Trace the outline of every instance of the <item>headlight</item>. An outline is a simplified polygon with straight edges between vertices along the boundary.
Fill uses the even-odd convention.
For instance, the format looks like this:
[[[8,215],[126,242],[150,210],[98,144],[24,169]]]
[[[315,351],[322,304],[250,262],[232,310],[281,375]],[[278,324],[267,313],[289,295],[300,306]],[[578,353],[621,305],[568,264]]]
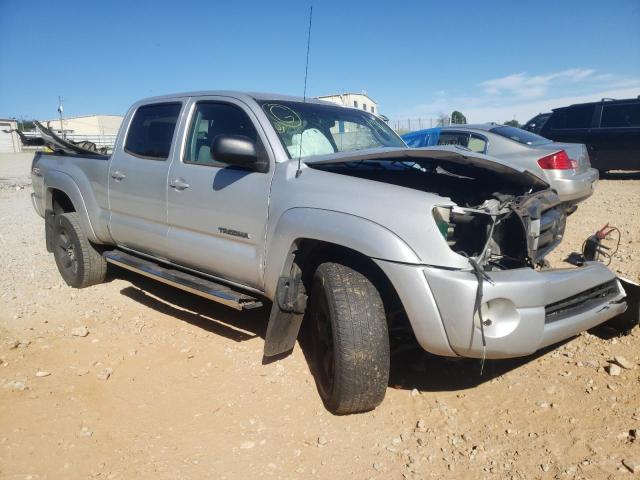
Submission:
[[[439,230],[445,240],[447,240],[448,236],[448,231],[450,226],[449,223],[450,209],[443,207],[435,207],[433,210],[434,219]]]
[[[489,235],[493,221],[492,216],[478,211],[470,211],[457,207],[435,207],[432,212],[436,224],[438,229],[441,233],[449,246],[455,252],[462,252],[471,257],[475,257],[482,254],[489,239]]]

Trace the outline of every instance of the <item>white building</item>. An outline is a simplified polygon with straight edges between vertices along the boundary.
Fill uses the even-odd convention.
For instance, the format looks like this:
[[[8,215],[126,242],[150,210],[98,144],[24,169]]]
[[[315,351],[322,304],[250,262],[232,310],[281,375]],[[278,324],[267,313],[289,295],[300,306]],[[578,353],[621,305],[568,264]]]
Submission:
[[[79,136],[95,136],[116,135],[122,121],[123,117],[116,115],[88,115],[90,116],[67,117],[63,117],[61,129],[60,118],[40,121],[44,125],[49,124],[49,127],[59,134],[64,130],[66,135]]]
[[[5,133],[4,130],[8,131],[17,129],[17,122],[13,119],[4,119],[0,118],[0,153],[13,153],[21,151],[21,142],[18,136],[15,132]]]
[[[319,99],[350,107],[361,109],[375,114],[379,114],[378,104],[365,93],[346,93],[316,97]]]

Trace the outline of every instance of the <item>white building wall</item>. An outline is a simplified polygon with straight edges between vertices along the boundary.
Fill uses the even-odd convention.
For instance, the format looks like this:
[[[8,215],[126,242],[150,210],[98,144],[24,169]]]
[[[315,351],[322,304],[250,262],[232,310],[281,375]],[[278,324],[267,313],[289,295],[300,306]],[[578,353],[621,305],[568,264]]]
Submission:
[[[350,107],[368,111],[375,114],[379,114],[378,105],[376,102],[365,94],[361,93],[345,93],[341,94],[331,95],[317,97],[318,99]]]
[[[75,135],[93,136],[98,135],[116,135],[122,121],[123,117],[115,115],[95,115],[91,116],[87,116],[63,118],[62,123],[65,133]],[[61,130],[60,118],[42,121],[45,126],[48,122],[51,129],[59,133]]]
[[[0,153],[13,153],[20,152],[22,145],[17,133],[13,132],[9,133],[5,133],[4,130],[10,131],[11,130],[17,129],[17,123],[15,120],[7,119],[0,119]]]

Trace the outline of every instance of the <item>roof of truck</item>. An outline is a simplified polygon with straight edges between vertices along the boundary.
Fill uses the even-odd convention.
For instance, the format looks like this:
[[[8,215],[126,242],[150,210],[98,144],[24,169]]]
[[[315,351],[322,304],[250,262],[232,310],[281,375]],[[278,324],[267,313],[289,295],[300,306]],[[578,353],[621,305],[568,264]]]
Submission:
[[[333,105],[333,103],[309,97],[305,98],[297,96],[293,96],[273,93],[251,92],[227,90],[205,90],[203,91],[197,91],[176,93],[142,99],[135,103],[156,101],[188,97],[215,96],[227,96],[240,99],[267,100],[292,101]]]

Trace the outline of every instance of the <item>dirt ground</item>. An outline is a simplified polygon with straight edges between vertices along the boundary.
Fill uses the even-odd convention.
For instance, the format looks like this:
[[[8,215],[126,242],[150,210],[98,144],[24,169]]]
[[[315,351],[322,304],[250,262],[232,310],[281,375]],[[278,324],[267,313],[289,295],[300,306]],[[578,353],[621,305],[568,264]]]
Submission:
[[[631,469],[640,467],[640,352],[638,328],[627,337],[588,333],[524,359],[488,362],[481,377],[479,361],[438,359],[414,349],[393,356],[391,380],[384,403],[372,413],[334,417],[322,406],[303,352],[297,346],[291,356],[263,366],[262,353],[268,310],[240,313],[119,270],[107,284],[77,291],[64,285],[44,244],[44,225],[31,206],[28,184],[29,155],[0,156],[0,261],[3,266],[0,288],[0,479],[144,478],[165,479],[307,478],[364,479],[441,478],[632,478]],[[600,182],[595,194],[569,218],[565,242],[551,257],[557,267],[566,253],[579,248],[585,237],[608,221],[622,230],[622,243],[610,267],[629,278],[640,281],[640,174],[615,173]],[[632,368],[608,373],[609,359],[622,355]]]

